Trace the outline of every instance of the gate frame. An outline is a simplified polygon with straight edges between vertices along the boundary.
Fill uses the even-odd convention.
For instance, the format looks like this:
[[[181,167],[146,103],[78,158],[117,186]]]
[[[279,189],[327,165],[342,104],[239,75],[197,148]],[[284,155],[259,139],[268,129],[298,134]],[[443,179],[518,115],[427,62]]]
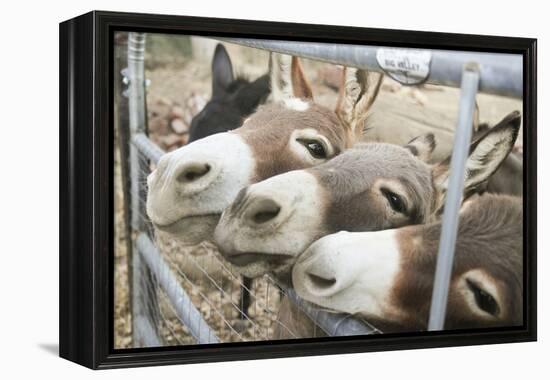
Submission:
[[[476,97],[480,87],[493,94],[517,96],[523,80],[517,73],[522,64],[518,56],[492,56],[488,54],[481,54],[426,50],[434,58],[430,63],[430,70],[434,70],[436,75],[429,74],[426,81],[430,83],[460,86],[458,116],[450,165],[449,188],[445,203],[431,305],[428,326],[429,331],[443,330],[458,227],[458,216],[474,117]],[[142,108],[145,104],[145,83],[143,57],[145,33],[129,33],[128,43],[128,80],[130,84],[130,133],[132,144],[130,149],[131,187],[132,191],[130,195],[134,215],[144,215],[139,211],[135,211],[145,187],[143,180],[137,177],[140,173],[137,160],[138,151],[154,153],[153,161],[159,158],[157,150],[146,142],[146,121],[141,118],[146,116]],[[244,39],[220,39],[226,42],[281,53],[290,53],[296,56],[373,70],[382,71],[376,58],[378,53],[389,48],[354,45],[339,45],[337,50],[328,44]],[[367,335],[380,332],[363,321],[352,318],[345,314],[334,314],[320,310],[303,302],[294,292],[290,291],[290,299],[323,330],[331,336]],[[142,264],[139,253],[133,257],[134,291],[133,312],[139,316],[142,312],[139,283],[143,275],[139,269]],[[182,321],[195,337],[205,336],[197,324],[188,320]],[[132,222],[136,235],[143,231],[145,223],[134,216]],[[140,327],[139,323],[133,325],[134,333],[152,330],[150,326]],[[418,50],[390,48],[405,56]],[[159,339],[153,339],[139,344],[158,346]],[[145,252],[136,249],[141,254],[146,254],[150,257],[159,253],[152,250]],[[184,289],[179,285],[179,292],[189,299]],[[512,76],[511,85],[504,81],[507,76]],[[208,336],[215,336],[214,332],[208,327]],[[154,247],[154,245],[143,243],[142,247]],[[142,323],[143,317],[132,320]],[[156,306],[156,300],[148,302]],[[173,305],[178,311],[180,305]],[[196,308],[190,307],[195,314]],[[178,283],[167,279],[172,284]],[[216,337],[212,343],[218,342]]]

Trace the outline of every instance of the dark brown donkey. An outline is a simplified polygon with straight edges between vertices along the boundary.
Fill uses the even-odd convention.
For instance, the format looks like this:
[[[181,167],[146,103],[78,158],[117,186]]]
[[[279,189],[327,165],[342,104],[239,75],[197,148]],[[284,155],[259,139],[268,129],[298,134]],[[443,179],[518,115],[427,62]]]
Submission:
[[[405,227],[386,231],[356,233],[342,232],[327,236],[317,241],[300,256],[293,270],[293,284],[298,294],[303,298],[331,310],[361,315],[384,332],[413,331],[426,330],[428,321],[441,226],[440,222],[430,224]],[[523,284],[522,203],[520,198],[500,195],[486,194],[474,197],[463,205],[461,212],[453,271],[450,285],[445,329],[457,329],[521,325],[523,321]]]

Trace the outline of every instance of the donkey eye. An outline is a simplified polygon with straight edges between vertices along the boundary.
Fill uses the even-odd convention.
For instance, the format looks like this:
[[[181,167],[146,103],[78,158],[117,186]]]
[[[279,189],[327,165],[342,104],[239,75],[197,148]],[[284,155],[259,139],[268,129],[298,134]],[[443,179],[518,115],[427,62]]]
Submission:
[[[406,208],[404,203],[400,196],[394,193],[387,189],[381,189],[382,192],[384,196],[385,196],[393,210],[400,213],[404,214],[406,212]]]
[[[475,301],[478,307],[482,310],[491,315],[496,316],[499,312],[499,308],[498,304],[493,296],[481,288],[471,280],[466,280],[468,287],[474,295]]]
[[[326,159],[327,155],[326,150],[323,144],[318,141],[314,140],[307,140],[299,139],[301,140],[297,140],[306,147],[311,155],[315,158],[320,159]]]

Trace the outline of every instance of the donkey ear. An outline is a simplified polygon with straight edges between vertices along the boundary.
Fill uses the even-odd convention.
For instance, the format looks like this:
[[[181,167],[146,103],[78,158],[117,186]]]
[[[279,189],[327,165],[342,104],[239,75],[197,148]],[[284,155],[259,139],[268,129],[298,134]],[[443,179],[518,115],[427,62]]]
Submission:
[[[494,127],[490,129],[482,136],[471,144],[468,158],[466,164],[466,175],[464,185],[464,194],[470,193],[477,187],[489,179],[496,171],[509,154],[513,147],[519,132],[521,121],[521,114],[517,110],[508,115]],[[448,182],[450,157],[434,168],[434,179],[435,183],[441,190],[446,191]]]
[[[270,86],[269,77],[267,74],[258,78],[252,82],[247,84],[245,89],[239,92],[237,100],[239,107],[243,113],[248,114],[252,113],[260,104],[264,103],[269,95],[270,91]]]
[[[313,100],[313,93],[310,85],[306,78],[300,61],[298,57],[293,56],[291,66],[291,76],[293,91],[293,96],[304,99]]]
[[[309,100],[313,99],[311,87],[305,76],[300,62],[297,57],[275,53],[271,53],[269,65],[270,73],[271,89],[274,101],[282,101],[294,98],[299,98]]]
[[[436,146],[435,138],[433,133],[428,133],[417,137],[413,139],[408,143],[404,147],[410,151],[413,155],[417,157],[424,162],[428,162],[431,158],[431,156]]]
[[[226,50],[222,44],[217,44],[212,62],[212,96],[221,95],[234,80],[233,68],[231,60]]]
[[[383,74],[350,67],[344,67],[343,74],[343,82],[335,111],[343,123],[351,128],[352,132],[359,134],[363,133],[364,125],[368,113],[378,94],[383,80]]]

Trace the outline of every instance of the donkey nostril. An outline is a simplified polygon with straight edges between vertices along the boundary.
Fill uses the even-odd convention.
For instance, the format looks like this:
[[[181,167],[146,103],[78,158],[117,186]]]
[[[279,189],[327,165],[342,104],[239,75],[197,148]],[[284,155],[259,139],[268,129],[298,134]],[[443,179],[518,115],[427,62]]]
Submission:
[[[264,223],[275,218],[279,213],[280,211],[280,207],[277,207],[277,208],[271,211],[263,211],[256,213],[253,217],[255,223],[259,224]]]
[[[336,279],[331,277],[332,278],[328,278],[322,277],[312,273],[306,273],[306,275],[310,283],[316,288],[320,290],[324,290],[328,289],[332,287],[336,284]]]
[[[255,224],[262,224],[270,221],[274,219],[280,214],[281,208],[276,202],[270,199],[264,198],[260,198],[252,202],[248,212],[249,217],[251,221]]]
[[[206,175],[211,169],[210,165],[206,164],[191,164],[186,166],[177,178],[178,182],[191,182],[196,180]]]

